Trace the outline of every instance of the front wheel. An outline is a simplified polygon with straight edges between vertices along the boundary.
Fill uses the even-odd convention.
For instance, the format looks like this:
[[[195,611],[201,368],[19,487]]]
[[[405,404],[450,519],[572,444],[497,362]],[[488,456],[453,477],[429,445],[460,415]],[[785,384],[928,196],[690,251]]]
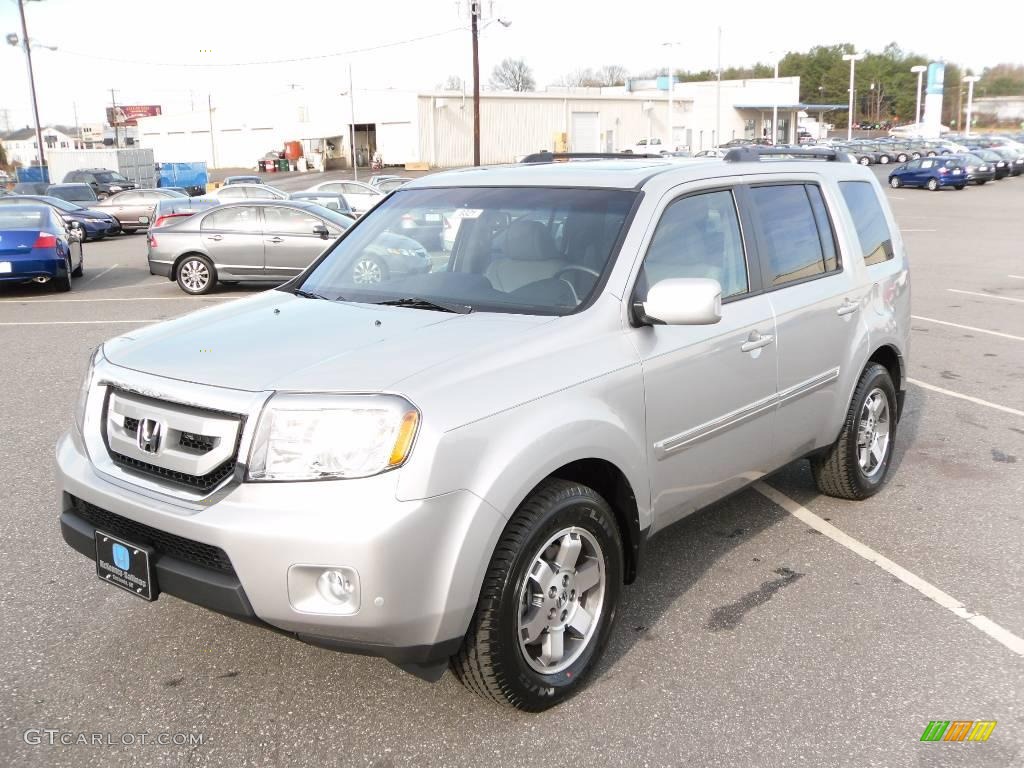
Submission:
[[[884,366],[872,363],[864,370],[855,390],[839,437],[822,455],[811,460],[811,466],[818,489],[824,494],[843,499],[858,500],[867,498],[878,492],[884,483],[892,455],[897,422],[897,403],[895,387],[888,371]]]
[[[926,186],[929,191],[938,191],[940,186],[938,181],[934,178],[930,178],[927,183]]]
[[[199,255],[192,255],[184,258],[179,265],[177,271],[177,283],[182,290],[191,295],[198,295],[209,293],[217,283],[216,275],[213,265],[206,257]]]
[[[868,166],[870,163],[870,159],[867,157],[861,157],[859,161],[860,164],[864,166]]]
[[[908,154],[902,153],[897,156],[897,158],[898,162],[903,163],[907,162],[908,158]]]
[[[608,640],[615,619],[623,578],[623,550],[620,533],[609,504],[589,487],[567,480],[549,479],[539,485],[513,515],[495,549],[481,591],[478,605],[460,650],[452,660],[453,673],[468,689],[499,704],[533,712],[549,709],[577,691],[598,660]]]
[[[386,280],[388,276],[388,270],[386,265],[380,260],[374,257],[368,256],[359,259],[352,269],[352,279],[355,284],[360,285],[376,285]]]
[[[882,156],[881,156],[879,160],[880,164],[889,164],[890,160],[889,156],[884,155]]]
[[[890,177],[889,182],[891,188],[896,189],[900,188],[901,182],[898,177],[892,176],[894,177]]]
[[[960,185],[955,185],[955,187],[954,188],[959,191],[964,189],[966,185],[964,184],[958,184]]]

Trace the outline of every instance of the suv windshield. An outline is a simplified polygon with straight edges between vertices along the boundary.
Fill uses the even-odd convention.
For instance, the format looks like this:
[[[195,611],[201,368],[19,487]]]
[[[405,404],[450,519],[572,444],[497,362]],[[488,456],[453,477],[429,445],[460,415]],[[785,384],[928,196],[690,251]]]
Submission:
[[[462,188],[399,190],[365,217],[302,282],[302,291],[328,298],[373,303],[413,298],[437,304],[456,304],[482,311],[554,315],[568,314],[588,301],[612,261],[611,257],[638,193],[629,189],[523,188]],[[396,235],[404,241],[416,240],[429,251],[429,271],[391,271],[386,258],[396,247]],[[381,278],[371,285],[360,279],[367,261],[381,262]]]
[[[94,174],[96,179],[101,183],[120,182],[125,182],[129,180],[120,174],[115,172],[99,172]]]

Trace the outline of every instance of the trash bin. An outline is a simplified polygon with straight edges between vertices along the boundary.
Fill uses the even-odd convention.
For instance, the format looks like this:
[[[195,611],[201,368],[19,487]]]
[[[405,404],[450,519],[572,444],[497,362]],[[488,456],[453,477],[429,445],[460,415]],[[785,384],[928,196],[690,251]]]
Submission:
[[[285,172],[289,171],[289,163],[287,159],[283,158],[276,159],[276,170],[281,172]]]

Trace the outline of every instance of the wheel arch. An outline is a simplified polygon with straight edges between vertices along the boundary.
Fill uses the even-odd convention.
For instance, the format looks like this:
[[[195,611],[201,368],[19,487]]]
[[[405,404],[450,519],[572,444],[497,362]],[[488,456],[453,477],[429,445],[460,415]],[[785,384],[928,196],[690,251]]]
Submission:
[[[182,261],[191,256],[202,256],[210,262],[216,276],[217,265],[214,260],[209,254],[199,250],[191,250],[183,253],[176,257],[171,269],[170,280],[173,281],[177,279],[178,270]]]
[[[879,364],[887,369],[892,379],[897,395],[897,420],[902,417],[903,407],[903,393],[905,389],[905,363],[902,355],[896,347],[891,344],[884,344],[873,350],[864,367],[873,363]]]

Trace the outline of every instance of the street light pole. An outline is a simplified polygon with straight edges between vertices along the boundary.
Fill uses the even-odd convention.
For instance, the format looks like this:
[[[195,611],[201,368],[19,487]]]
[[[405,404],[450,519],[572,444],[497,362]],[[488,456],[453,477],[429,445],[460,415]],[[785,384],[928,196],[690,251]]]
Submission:
[[[351,136],[351,149],[353,172],[353,180],[358,181],[358,165],[356,155],[356,137],[354,103],[354,92],[352,74],[352,66],[349,62],[349,96],[350,104]]]
[[[675,151],[675,144],[673,128],[674,118],[674,105],[673,101],[674,81],[674,77],[672,73],[672,48],[680,44],[677,42],[666,42],[662,44],[669,50],[667,71],[668,81],[668,119],[667,124],[669,151]]]
[[[968,92],[967,111],[965,135],[969,137],[971,133],[973,100],[973,92],[974,84],[981,79],[980,76],[972,75],[963,77],[962,80],[968,83]]]
[[[31,51],[24,9],[24,0],[18,0],[18,4],[22,33],[22,41],[26,58],[31,95],[33,114],[37,144],[38,163],[41,168],[45,163],[41,130],[34,79]]]
[[[778,54],[776,51],[774,66],[774,77],[776,81],[775,86],[775,94],[773,100],[772,137],[771,145],[777,144],[778,130],[778,94],[777,81],[779,77],[779,61]]]
[[[852,140],[852,130],[854,114],[854,93],[855,71],[855,65],[856,61],[863,59],[865,54],[861,53],[854,53],[852,54],[843,54],[842,59],[850,62],[849,102],[848,121],[848,141]]]
[[[921,108],[922,86],[922,81],[923,73],[928,70],[926,65],[916,65],[911,68],[911,72],[917,74],[917,93],[915,126],[919,129],[921,121]]]
[[[713,146],[718,146],[722,143],[721,140],[721,49],[722,31],[720,25],[717,30],[717,58],[716,111],[716,123],[715,138],[713,142]]]

